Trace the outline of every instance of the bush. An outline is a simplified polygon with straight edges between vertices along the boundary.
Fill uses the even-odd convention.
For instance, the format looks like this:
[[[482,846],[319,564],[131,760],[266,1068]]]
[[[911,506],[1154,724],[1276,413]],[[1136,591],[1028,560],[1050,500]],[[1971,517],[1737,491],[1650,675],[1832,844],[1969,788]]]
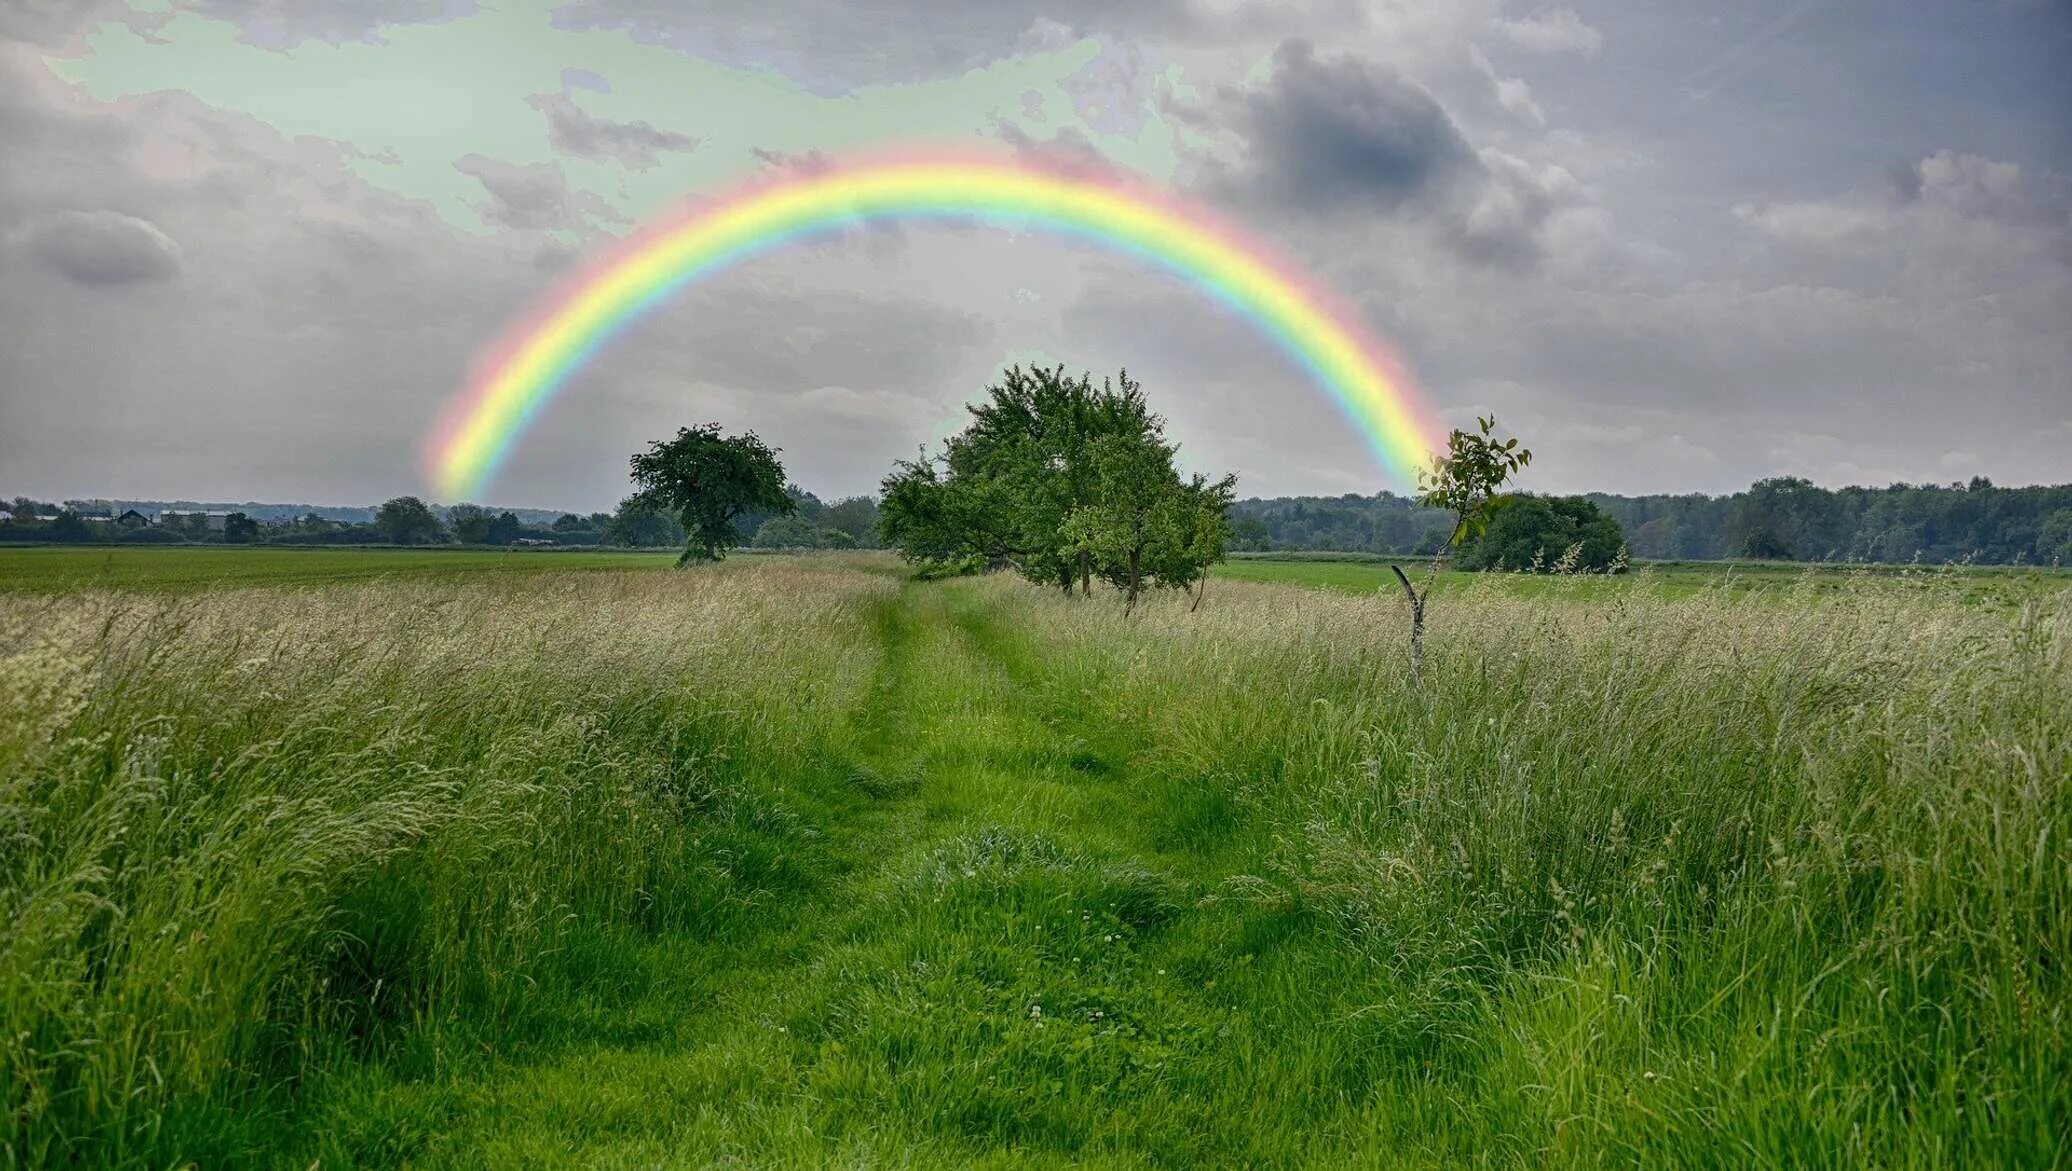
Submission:
[[[1608,572],[1623,561],[1624,537],[1618,522],[1585,499],[1518,495],[1496,508],[1485,531],[1461,549],[1459,567],[1470,570],[1553,571]]]

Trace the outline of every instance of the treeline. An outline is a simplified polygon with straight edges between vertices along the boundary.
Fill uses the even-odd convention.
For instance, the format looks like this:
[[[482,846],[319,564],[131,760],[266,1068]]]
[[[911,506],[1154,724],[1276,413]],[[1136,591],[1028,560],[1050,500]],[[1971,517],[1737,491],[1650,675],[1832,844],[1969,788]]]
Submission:
[[[1712,560],[1742,557],[1809,561],[1946,562],[2072,564],[2072,485],[2002,488],[1981,477],[1966,484],[1823,488],[1801,478],[1781,477],[1760,481],[1744,492],[1722,496],[1696,494],[1631,497],[1594,493],[1581,497],[1620,524],[1631,558],[1658,560]],[[1408,498],[1385,492],[1373,496],[1303,497],[1240,500],[1232,506],[1233,548],[1241,550],[1324,550],[1427,555],[1441,548],[1454,522],[1448,512],[1420,507]]]
[[[0,543],[117,544],[434,545],[671,548],[684,544],[685,530],[669,513],[624,501],[615,512],[567,513],[492,509],[469,503],[440,507],[406,495],[363,510],[367,520],[341,519],[314,511],[283,517],[275,507],[264,519],[242,510],[168,509],[145,514],[131,508],[111,513],[102,502],[73,501],[60,504],[17,495],[0,515]],[[756,546],[767,548],[877,548],[877,503],[872,497],[859,497],[827,502],[793,485],[786,490],[796,506],[791,516],[751,515],[742,524]]]
[[[1582,496],[1621,528],[1628,557],[1653,560],[1712,560],[1744,557],[1791,560],[2072,565],[2072,486],[2002,488],[1981,477],[1964,484],[1825,489],[1801,478],[1766,479],[1735,495]],[[191,510],[162,517],[108,512],[102,502],[49,503],[17,496],[0,519],[0,542],[127,543],[428,544],[681,547],[686,535],[673,516],[625,503],[612,513],[551,513],[485,509],[468,503],[440,509],[406,497],[366,510],[369,521],[341,520],[312,510],[299,516],[263,518],[241,511],[220,514]],[[1242,551],[1338,551],[1417,555],[1438,552],[1454,524],[1451,514],[1385,491],[1373,496],[1251,498],[1230,505],[1230,548]],[[750,513],[738,523],[749,544],[764,548],[879,548],[879,501],[866,495],[827,502],[793,485],[794,514]]]

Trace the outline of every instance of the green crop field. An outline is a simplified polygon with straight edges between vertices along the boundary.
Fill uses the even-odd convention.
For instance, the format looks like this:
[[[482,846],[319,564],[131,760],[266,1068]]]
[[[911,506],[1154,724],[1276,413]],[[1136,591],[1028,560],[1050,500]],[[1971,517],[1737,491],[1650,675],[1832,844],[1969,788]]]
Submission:
[[[1798,565],[1774,562],[1658,562],[1637,564],[1620,576],[1461,573],[1443,569],[1436,574],[1434,592],[1441,595],[1465,589],[1494,589],[1531,596],[1585,596],[1611,598],[1639,591],[1674,596],[1721,590],[1740,592],[1755,590],[1777,597],[1910,587],[1962,601],[2020,602],[2024,598],[2072,588],[2072,569],[2005,566]],[[1236,557],[1215,569],[1217,579],[1306,585],[1352,594],[1399,593],[1400,587],[1388,566],[1392,559],[1373,555],[1317,554],[1249,554]],[[1429,559],[1393,559],[1421,587],[1430,569]]]
[[[1982,1167],[2063,1165],[2072,1106],[2072,595],[2063,578],[1791,573],[1721,589],[1648,572],[1615,579],[1447,581],[1433,600],[1423,688],[1408,681],[1401,600],[1375,588],[1377,565],[1232,562],[1196,611],[1165,595],[1126,617],[1112,598],[1071,599],[1000,576],[919,583],[886,556],[748,557],[674,574],[657,555],[155,550],[0,553],[0,636],[0,1164],[115,1167]]]
[[[583,569],[661,568],[673,565],[675,554],[610,550],[496,550],[219,546],[56,546],[0,547],[0,592],[50,592],[100,588],[184,590],[258,582],[322,583],[454,573],[565,571]]]

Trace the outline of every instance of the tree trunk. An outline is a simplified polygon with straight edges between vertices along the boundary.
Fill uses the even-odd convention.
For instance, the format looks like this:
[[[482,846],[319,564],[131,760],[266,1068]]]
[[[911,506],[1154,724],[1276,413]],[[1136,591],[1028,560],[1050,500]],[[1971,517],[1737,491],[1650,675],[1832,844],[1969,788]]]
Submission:
[[[1421,688],[1422,642],[1426,596],[1415,590],[1399,566],[1390,565],[1399,582],[1411,607],[1411,665],[1413,686]]]
[[[1134,604],[1138,596],[1140,581],[1140,551],[1133,548],[1130,553],[1129,565],[1130,569],[1125,613],[1126,617],[1133,611]]]
[[[1189,610],[1190,614],[1195,613],[1205,596],[1207,583],[1209,575],[1206,565],[1202,571],[1196,592]]]
[[[1090,559],[1087,554],[1081,553],[1079,561],[1080,588],[1082,597],[1090,597]]]

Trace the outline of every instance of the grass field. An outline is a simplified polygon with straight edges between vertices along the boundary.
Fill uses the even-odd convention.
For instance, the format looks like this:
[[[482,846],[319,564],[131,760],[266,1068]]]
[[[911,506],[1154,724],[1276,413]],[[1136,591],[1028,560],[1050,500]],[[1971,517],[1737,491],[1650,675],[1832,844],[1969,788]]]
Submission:
[[[1502,574],[1502,589],[1523,596],[1619,596],[1639,590],[1670,596],[1721,590],[1761,590],[1772,596],[1797,596],[1807,593],[1853,593],[1865,588],[1904,586],[1928,589],[1942,597],[1969,602],[2011,602],[2072,588],[2072,569],[2007,566],[1931,566],[1795,564],[1775,562],[1653,562],[1634,565],[1623,576]],[[1415,585],[1424,586],[1431,567],[1430,559],[1358,555],[1246,554],[1216,567],[1219,579],[1304,585],[1353,594],[1399,593],[1400,587],[1389,567],[1391,560],[1402,566]],[[1470,588],[1488,588],[1490,575],[1440,570],[1433,579],[1435,595]]]
[[[615,550],[521,550],[267,547],[263,546],[170,546],[126,548],[103,546],[0,547],[0,592],[58,592],[95,589],[185,590],[251,583],[317,584],[439,574],[468,574],[668,567],[674,563],[674,554]]]
[[[216,588],[23,590],[0,597],[1,1163],[132,1167],[1993,1166],[2062,1166],[2072,1117],[2072,852],[2072,594],[2047,582],[1973,606],[1965,583],[1936,575],[1694,588],[1642,577],[1551,586],[1498,577],[1447,583],[1433,610],[1424,690],[1408,685],[1399,598],[1224,579],[1195,614],[1164,598],[1135,615],[996,578],[914,583],[885,557],[743,558],[691,572],[614,572],[557,554],[514,556],[530,571],[315,581],[281,554],[283,581],[215,574]]]

